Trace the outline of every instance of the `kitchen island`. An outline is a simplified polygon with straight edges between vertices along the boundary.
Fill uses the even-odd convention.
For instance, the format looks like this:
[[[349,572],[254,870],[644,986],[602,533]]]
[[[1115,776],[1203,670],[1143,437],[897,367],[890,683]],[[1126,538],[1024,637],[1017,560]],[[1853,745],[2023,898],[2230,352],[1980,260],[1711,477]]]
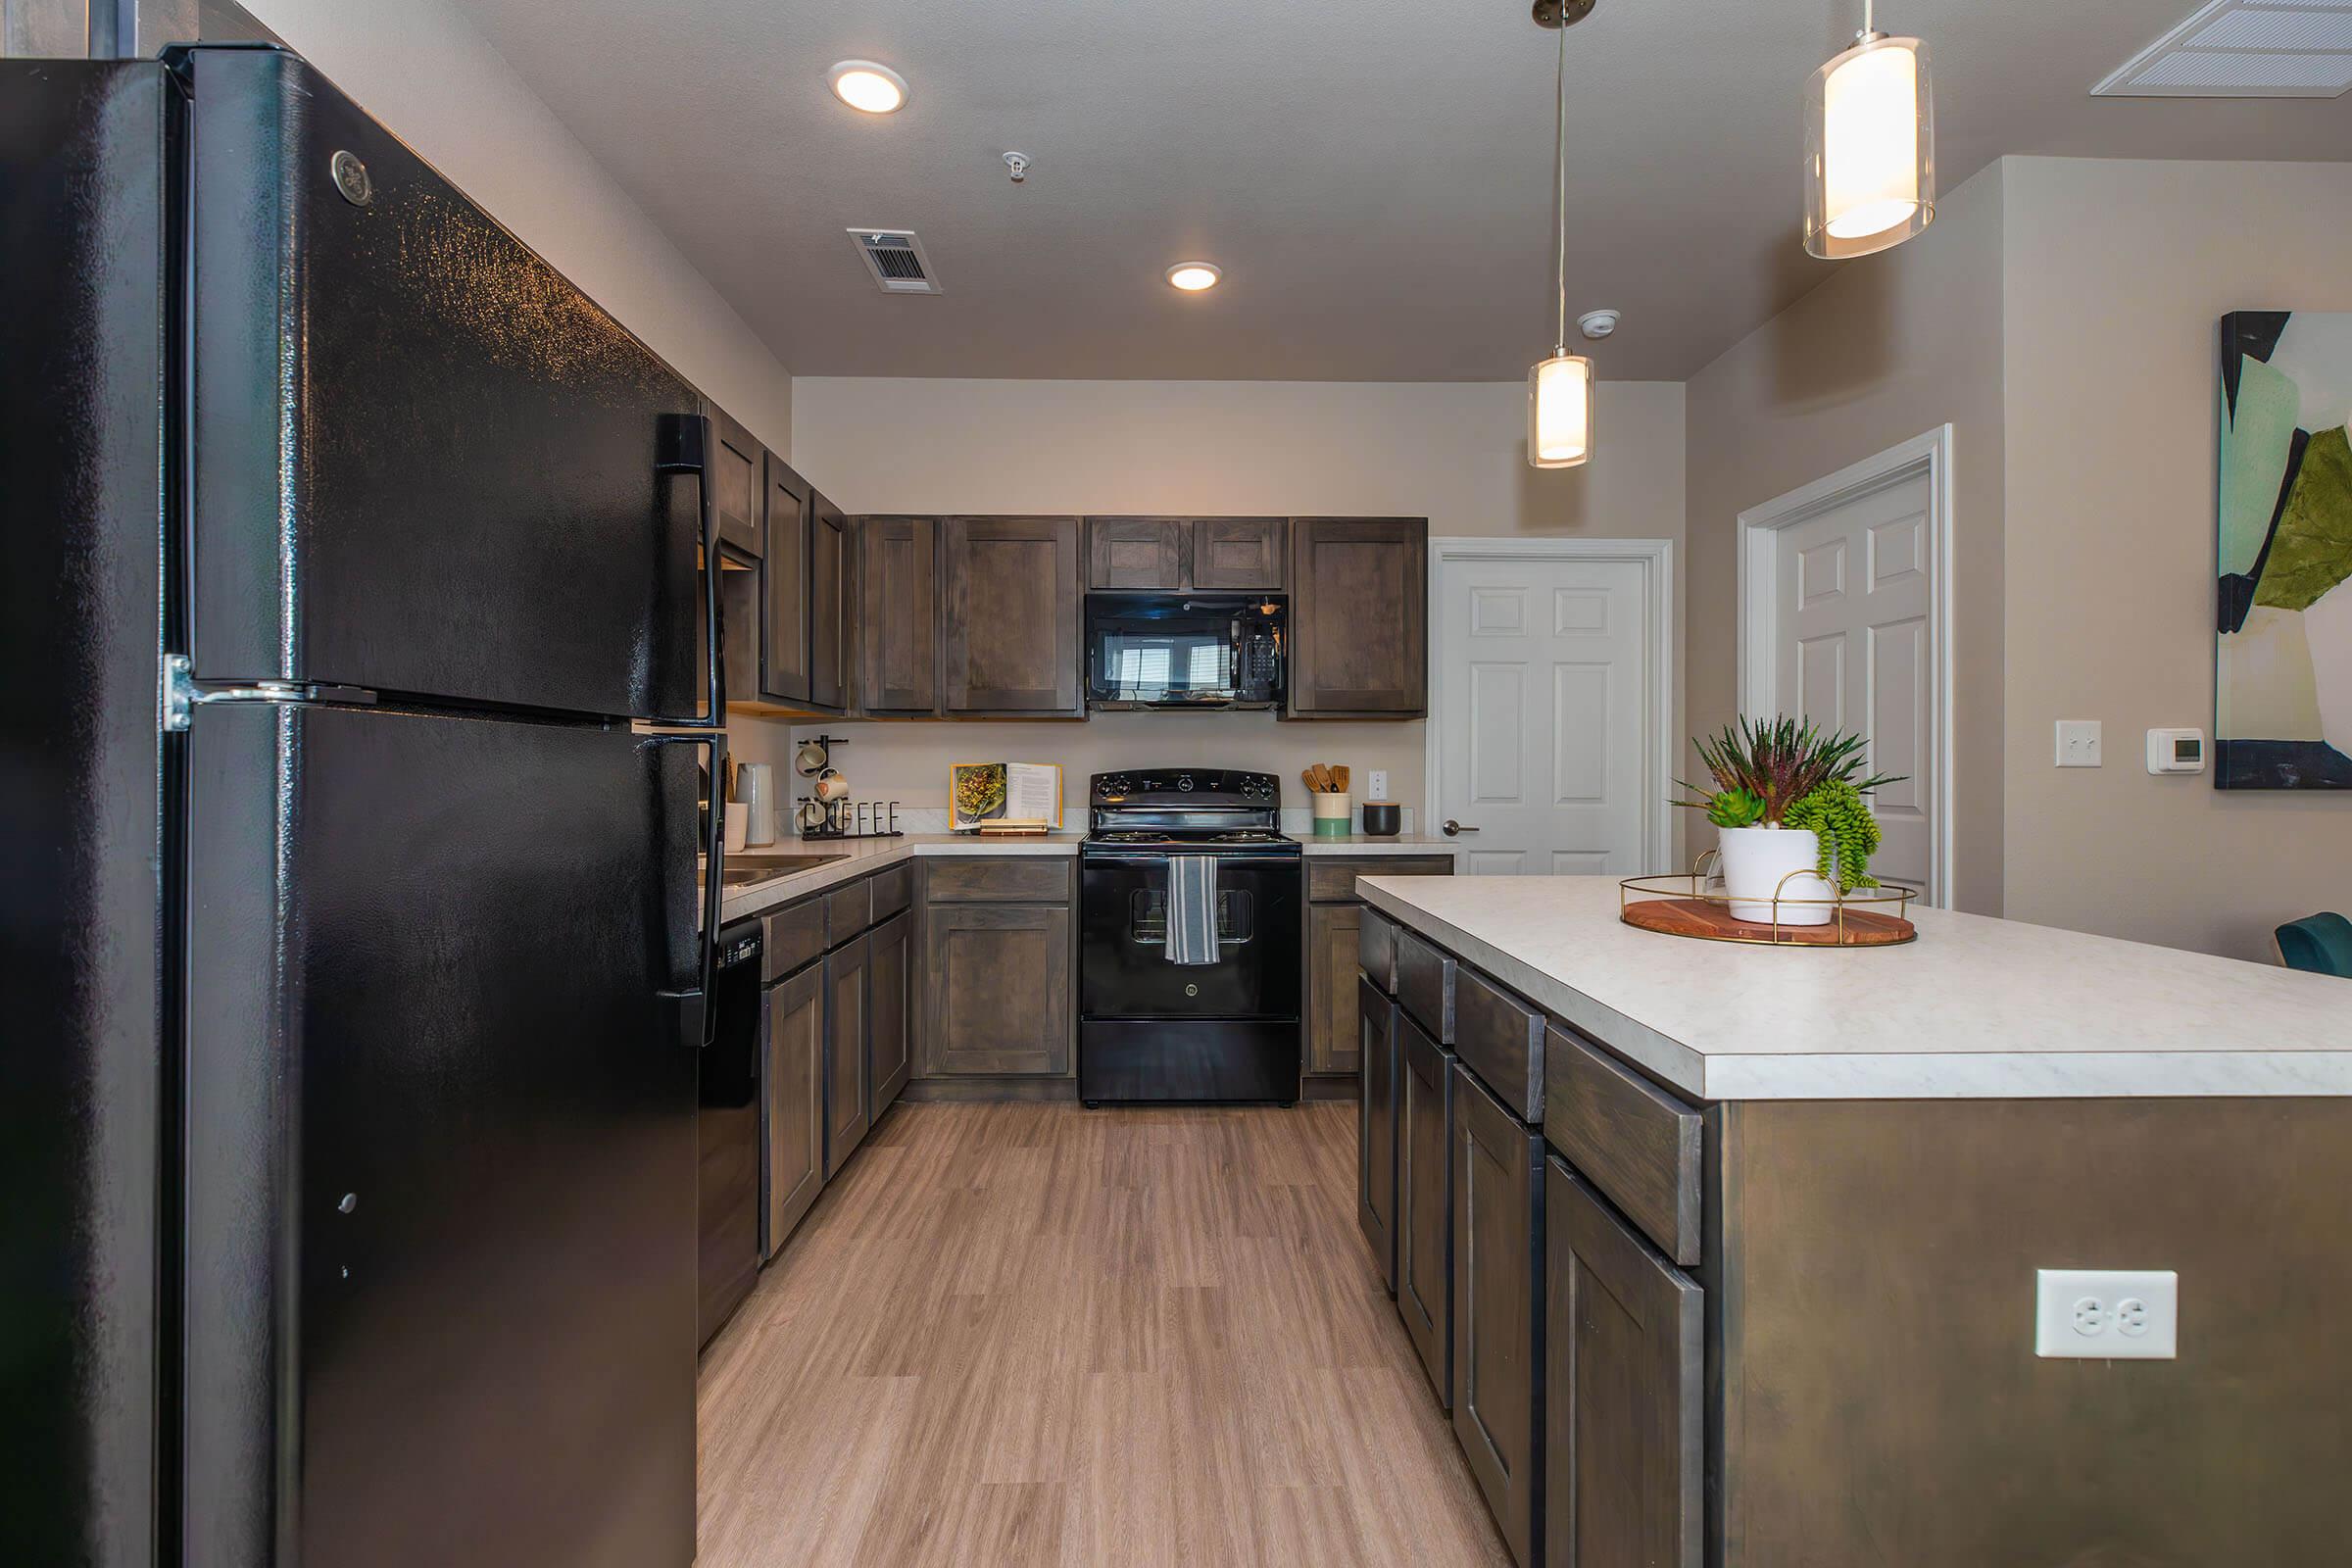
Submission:
[[[1698,1564],[2254,1564],[2342,1560],[2344,1530],[2330,1488],[2352,1459],[2352,1351],[2335,1328],[2352,1288],[2352,987],[2325,977],[1935,909],[1916,910],[1917,943],[1873,951],[1782,950],[1682,940],[1624,926],[1613,879],[1386,879],[1365,877],[1365,1232],[1394,1247],[1396,1300],[1491,1503],[1522,1560]],[[2107,1301],[2054,1357],[2036,1353],[2037,1269],[2170,1271],[2178,1276],[2178,1356],[2145,1360]]]

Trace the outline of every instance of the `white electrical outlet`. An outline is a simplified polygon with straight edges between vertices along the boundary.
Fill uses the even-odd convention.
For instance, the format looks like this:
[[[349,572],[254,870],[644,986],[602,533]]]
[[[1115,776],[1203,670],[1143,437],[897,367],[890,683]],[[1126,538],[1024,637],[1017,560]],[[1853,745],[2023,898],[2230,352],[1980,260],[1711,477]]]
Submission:
[[[2173,1271],[2119,1271],[2045,1269],[2036,1271],[2035,1354],[2043,1358],[2172,1359],[2178,1356],[2178,1274]]]
[[[1384,769],[1374,769],[1369,771],[1369,801],[1384,802],[1388,799],[1388,772]]]
[[[2102,765],[2101,751],[2101,722],[2096,720],[2058,720],[2056,726],[2055,765],[2059,767],[2098,767]]]

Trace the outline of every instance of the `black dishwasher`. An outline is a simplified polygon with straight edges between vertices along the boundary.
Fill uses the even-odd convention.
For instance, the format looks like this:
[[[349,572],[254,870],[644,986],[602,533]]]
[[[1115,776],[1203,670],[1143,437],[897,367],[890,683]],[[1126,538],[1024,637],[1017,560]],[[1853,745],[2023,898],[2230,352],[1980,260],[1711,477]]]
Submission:
[[[763,1055],[761,989],[762,926],[759,918],[748,918],[720,927],[710,1004],[711,1014],[710,1042],[702,1054],[698,1102],[699,1343],[707,1345],[731,1316],[757,1280],[760,1261],[760,1064]]]

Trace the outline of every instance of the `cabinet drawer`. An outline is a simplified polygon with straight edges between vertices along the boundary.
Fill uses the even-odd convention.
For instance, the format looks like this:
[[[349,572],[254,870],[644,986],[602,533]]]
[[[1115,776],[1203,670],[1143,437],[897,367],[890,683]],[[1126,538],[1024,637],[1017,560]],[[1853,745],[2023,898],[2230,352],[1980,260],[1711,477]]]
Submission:
[[[1347,901],[1360,898],[1354,883],[1359,876],[1411,876],[1454,874],[1451,856],[1338,858],[1307,856],[1306,875],[1309,900],[1317,902]]]
[[[836,947],[863,933],[873,922],[870,879],[861,879],[834,888],[825,895],[826,916],[829,944]]]
[[[910,903],[911,869],[909,864],[902,862],[875,873],[870,879],[871,901],[871,918],[877,924],[908,907]]]
[[[1395,938],[1396,993],[1400,1004],[1440,1045],[1453,1045],[1458,962],[1412,932],[1398,928]]]
[[[968,902],[1065,902],[1071,897],[1069,860],[1029,857],[938,858],[926,861],[925,898],[928,903]]]
[[[1689,1267],[1700,1262],[1701,1184],[1701,1114],[1577,1035],[1552,1026],[1544,1043],[1544,1135],[1589,1183],[1607,1197],[1674,1262]]]
[[[1358,965],[1366,979],[1384,995],[1394,995],[1396,981],[1395,972],[1396,924],[1374,908],[1365,907],[1358,928]]]
[[[1543,1014],[1473,968],[1460,966],[1454,983],[1453,1045],[1464,1064],[1521,1121],[1535,1125],[1543,1122],[1545,1021]]]
[[[821,895],[762,915],[762,980],[768,982],[777,981],[819,956],[826,948],[826,900]]]

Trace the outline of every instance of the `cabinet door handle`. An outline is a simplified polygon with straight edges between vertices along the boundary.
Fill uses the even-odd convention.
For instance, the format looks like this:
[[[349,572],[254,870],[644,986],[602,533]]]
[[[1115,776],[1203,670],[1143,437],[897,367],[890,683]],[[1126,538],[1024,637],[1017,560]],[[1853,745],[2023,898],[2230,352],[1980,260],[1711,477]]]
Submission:
[[[1474,833],[1481,830],[1476,827],[1465,827],[1453,819],[1447,819],[1443,823],[1442,831],[1448,837],[1466,833]]]

